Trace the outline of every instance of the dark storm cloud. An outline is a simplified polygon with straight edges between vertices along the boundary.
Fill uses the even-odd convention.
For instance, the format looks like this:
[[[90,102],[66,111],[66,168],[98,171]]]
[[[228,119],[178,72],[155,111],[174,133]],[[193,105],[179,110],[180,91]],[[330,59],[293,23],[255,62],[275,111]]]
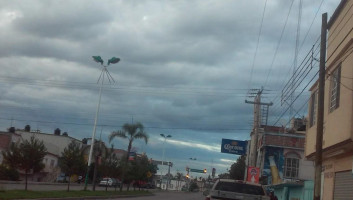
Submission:
[[[0,28],[5,31],[0,31],[0,65],[3,71],[0,79],[2,96],[0,103],[2,107],[0,119],[2,129],[8,128],[13,121],[20,128],[28,124],[45,132],[51,132],[58,127],[79,139],[91,137],[99,87],[96,83],[100,72],[100,65],[92,61],[91,55],[101,55],[105,61],[113,56],[121,58],[120,62],[108,68],[117,83],[104,85],[97,132],[107,143],[107,137],[111,131],[119,130],[123,124],[138,121],[142,122],[150,136],[150,142],[147,146],[138,140],[134,146],[157,159],[162,157],[163,140],[160,133],[173,135],[172,141],[166,143],[167,157],[179,163],[175,169],[183,169],[190,156],[197,157],[199,165],[207,165],[212,157],[215,166],[224,171],[230,165],[229,160],[236,159],[234,155],[220,154],[217,149],[222,138],[245,140],[249,138],[253,117],[253,105],[244,103],[248,88],[259,88],[267,82],[263,97],[264,101],[273,101],[276,96],[281,95],[282,84],[289,79],[294,56],[295,40],[298,6],[295,0],[271,74],[269,70],[291,1],[268,1],[256,59],[254,57],[263,9],[264,1],[203,1],[67,1],[63,2],[51,1],[16,1],[0,2]],[[301,40],[302,41],[322,0],[303,2],[303,10]],[[300,61],[314,43],[320,31],[320,13],[306,39],[298,57]],[[271,118],[278,118],[286,106],[277,106],[280,101],[276,98]],[[338,1],[332,0],[323,4],[322,10],[330,12],[338,5]],[[115,147],[126,149],[127,143],[123,140],[114,140]],[[294,105],[298,109],[305,102],[304,98]],[[288,119],[290,115],[286,114],[281,118]]]

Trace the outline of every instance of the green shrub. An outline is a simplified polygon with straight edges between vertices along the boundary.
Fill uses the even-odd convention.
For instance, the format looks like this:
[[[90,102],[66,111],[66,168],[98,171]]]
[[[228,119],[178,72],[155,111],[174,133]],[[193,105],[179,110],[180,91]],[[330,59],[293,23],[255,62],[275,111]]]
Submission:
[[[12,168],[9,168],[3,165],[0,165],[0,180],[6,180],[15,181],[19,180],[19,174],[17,170]]]

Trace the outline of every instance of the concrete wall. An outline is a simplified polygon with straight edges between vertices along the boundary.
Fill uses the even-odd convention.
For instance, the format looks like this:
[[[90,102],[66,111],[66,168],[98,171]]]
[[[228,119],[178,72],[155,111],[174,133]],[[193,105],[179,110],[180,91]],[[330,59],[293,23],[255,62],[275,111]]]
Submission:
[[[274,194],[277,196],[278,200],[312,200],[313,198],[314,182],[312,181],[305,181],[303,185],[304,186],[287,186],[276,188],[274,190]]]
[[[323,184],[324,182],[323,189],[323,196],[322,194],[323,199],[321,200],[329,200],[333,199],[334,184],[335,174],[337,172],[343,171],[352,170],[353,156],[353,154],[347,154],[339,158],[332,158],[323,162]]]

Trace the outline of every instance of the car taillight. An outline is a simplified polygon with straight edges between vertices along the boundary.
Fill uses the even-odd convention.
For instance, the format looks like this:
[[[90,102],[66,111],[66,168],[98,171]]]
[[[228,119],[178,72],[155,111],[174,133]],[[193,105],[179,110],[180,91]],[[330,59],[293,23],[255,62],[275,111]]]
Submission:
[[[211,200],[211,198],[210,197],[206,197],[205,200]]]

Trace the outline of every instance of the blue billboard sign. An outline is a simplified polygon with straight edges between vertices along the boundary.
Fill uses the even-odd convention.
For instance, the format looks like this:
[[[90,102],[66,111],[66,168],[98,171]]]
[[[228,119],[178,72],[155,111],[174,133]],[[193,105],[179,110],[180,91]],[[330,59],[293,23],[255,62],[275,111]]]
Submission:
[[[221,150],[222,153],[227,153],[231,154],[244,155],[246,154],[247,141],[232,140],[228,139],[222,139],[222,143]]]

